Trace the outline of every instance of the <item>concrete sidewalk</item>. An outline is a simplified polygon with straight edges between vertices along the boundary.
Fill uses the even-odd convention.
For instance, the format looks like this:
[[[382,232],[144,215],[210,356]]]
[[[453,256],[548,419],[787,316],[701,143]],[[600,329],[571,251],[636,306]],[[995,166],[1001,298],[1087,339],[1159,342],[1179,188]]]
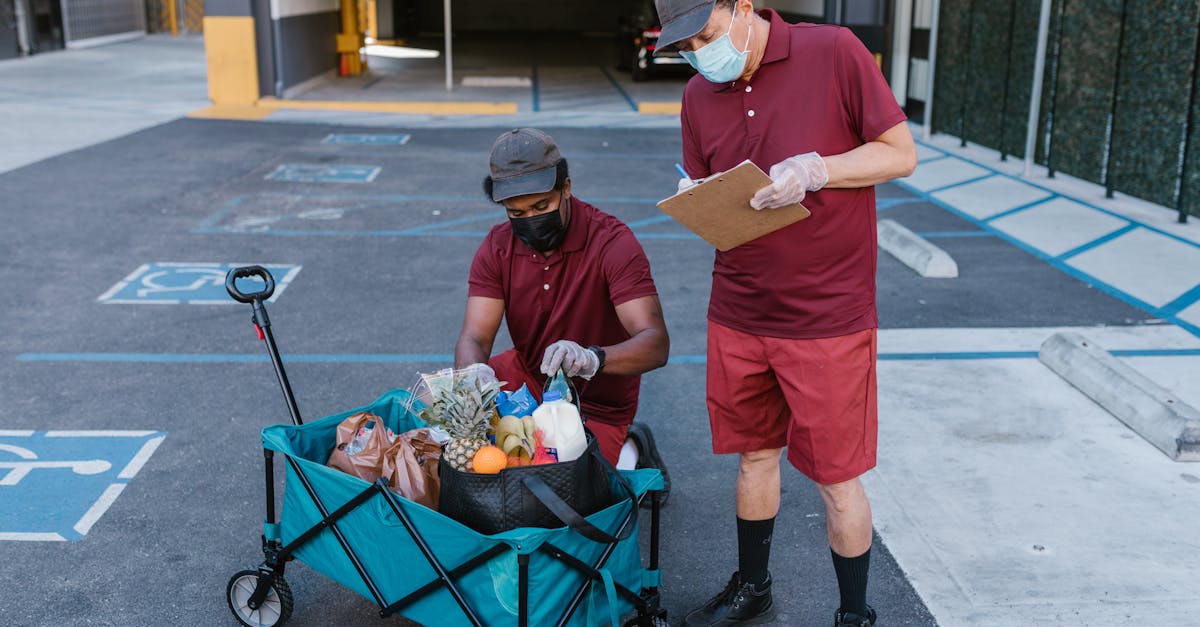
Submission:
[[[955,138],[939,136],[921,146],[922,163],[913,176],[899,182],[912,196],[880,198],[880,217],[905,203],[927,201],[1071,277],[1146,314],[1126,327],[885,329],[880,335],[880,465],[867,476],[879,533],[939,623],[946,625],[1022,625],[1058,622],[1119,626],[1149,619],[1171,624],[1193,624],[1200,606],[1194,590],[1200,571],[1191,557],[1200,546],[1195,526],[1200,517],[1200,466],[1173,462],[1036,360],[1037,347],[1052,334],[1065,329],[1081,333],[1110,351],[1134,351],[1121,359],[1194,405],[1200,405],[1200,224],[1176,225],[1174,212],[1125,197],[1105,201],[1101,188],[1060,175],[1054,180],[1014,176],[1018,163],[1001,163],[993,152],[975,147],[959,149]],[[203,45],[199,38],[151,38],[94,49],[62,51],[0,64],[0,173],[159,124],[207,106]],[[354,112],[277,111],[267,121],[318,122],[387,127],[623,126],[679,124],[672,116],[647,116],[628,111],[572,109],[501,116],[398,115]],[[960,281],[970,281],[981,270],[962,263]]]

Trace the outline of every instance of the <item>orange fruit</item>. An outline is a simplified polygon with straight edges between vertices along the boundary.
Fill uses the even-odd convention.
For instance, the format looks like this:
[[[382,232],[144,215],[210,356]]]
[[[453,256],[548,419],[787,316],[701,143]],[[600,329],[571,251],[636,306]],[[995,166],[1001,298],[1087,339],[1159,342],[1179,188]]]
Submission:
[[[487,474],[494,474],[498,473],[508,465],[508,457],[500,448],[492,445],[479,448],[472,459],[473,468],[476,473]]]

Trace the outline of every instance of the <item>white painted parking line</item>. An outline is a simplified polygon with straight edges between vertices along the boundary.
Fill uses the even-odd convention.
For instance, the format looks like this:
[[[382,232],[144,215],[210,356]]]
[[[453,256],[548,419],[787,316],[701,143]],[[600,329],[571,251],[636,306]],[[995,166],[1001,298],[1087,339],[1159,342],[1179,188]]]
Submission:
[[[105,490],[100,497],[84,515],[73,527],[75,531],[81,535],[86,535],[92,527],[115,501],[124,489],[125,484],[111,484]]]
[[[142,468],[166,437],[164,435],[147,441],[133,458],[118,475],[118,479],[132,479]]]
[[[1055,198],[1046,202],[1022,211],[993,220],[989,224],[998,230],[1014,237],[1051,256],[1057,256],[1104,236],[1126,226],[1129,222],[1091,208],[1066,198]]]
[[[34,541],[38,542],[55,541],[66,541],[66,538],[57,533],[19,532],[0,532],[0,541]]]
[[[929,191],[950,185],[963,182],[990,174],[988,170],[955,158],[936,160],[924,165],[919,165],[913,175],[898,180],[921,191]]]
[[[981,219],[986,219],[1011,210],[1051,198],[1050,193],[1005,177],[996,176],[982,180],[951,188],[932,194],[937,200],[947,203],[972,216]],[[937,166],[943,162],[939,161],[932,165]]]
[[[1066,264],[1091,275],[1155,307],[1161,307],[1195,287],[1200,280],[1200,248],[1143,228],[1137,228],[1111,241],[1081,253],[1068,260]]]

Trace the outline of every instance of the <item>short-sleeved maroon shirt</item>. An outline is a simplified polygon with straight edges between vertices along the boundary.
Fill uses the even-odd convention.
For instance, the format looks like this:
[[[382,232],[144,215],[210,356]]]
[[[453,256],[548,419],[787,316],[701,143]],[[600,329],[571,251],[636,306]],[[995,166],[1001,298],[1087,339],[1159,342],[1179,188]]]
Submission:
[[[758,12],[770,21],[770,32],[762,63],[749,81],[715,84],[697,75],[686,85],[681,113],[684,165],[690,177],[701,178],[730,168],[748,158],[764,170],[791,156],[814,151],[823,156],[842,154],[870,141],[906,119],[872,56],[850,30],[833,25],[787,24],[771,9]],[[725,252],[716,252],[709,317],[712,322],[760,336],[800,339],[838,336],[876,327],[875,280],[877,250],[874,187],[851,189],[825,189],[807,195],[803,203],[812,213],[811,217]]]
[[[630,337],[616,314],[616,307],[631,300],[657,294],[646,255],[630,229],[619,220],[572,196],[568,229],[561,248],[548,259],[516,238],[508,221],[493,227],[473,258],[469,280],[469,295],[503,300],[510,337],[531,373],[538,373],[545,349],[557,340],[568,339],[586,347],[591,345],[608,346],[625,341]],[[581,383],[579,390],[586,418],[613,424],[631,424],[636,411],[641,376],[613,375],[601,372],[590,381]]]

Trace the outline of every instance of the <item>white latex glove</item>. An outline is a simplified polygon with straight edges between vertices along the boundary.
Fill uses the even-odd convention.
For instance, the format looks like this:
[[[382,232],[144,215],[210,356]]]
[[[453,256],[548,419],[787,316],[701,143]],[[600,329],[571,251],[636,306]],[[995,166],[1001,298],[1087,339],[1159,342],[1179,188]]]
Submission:
[[[788,158],[772,166],[769,173],[772,183],[755,194],[750,201],[751,206],[757,210],[783,207],[801,202],[808,191],[817,191],[823,188],[828,181],[828,173],[824,160],[815,151]]]
[[[462,369],[463,376],[466,380],[476,382],[477,384],[498,383],[498,380],[493,369],[488,365],[484,363],[473,363]]]
[[[681,178],[677,184],[677,193],[682,192],[696,185],[698,183],[690,178],[685,177]]]
[[[573,377],[578,376],[589,380],[596,374],[599,367],[599,357],[593,352],[570,340],[560,340],[547,347],[540,367],[542,374],[551,375],[561,367],[568,376]]]

